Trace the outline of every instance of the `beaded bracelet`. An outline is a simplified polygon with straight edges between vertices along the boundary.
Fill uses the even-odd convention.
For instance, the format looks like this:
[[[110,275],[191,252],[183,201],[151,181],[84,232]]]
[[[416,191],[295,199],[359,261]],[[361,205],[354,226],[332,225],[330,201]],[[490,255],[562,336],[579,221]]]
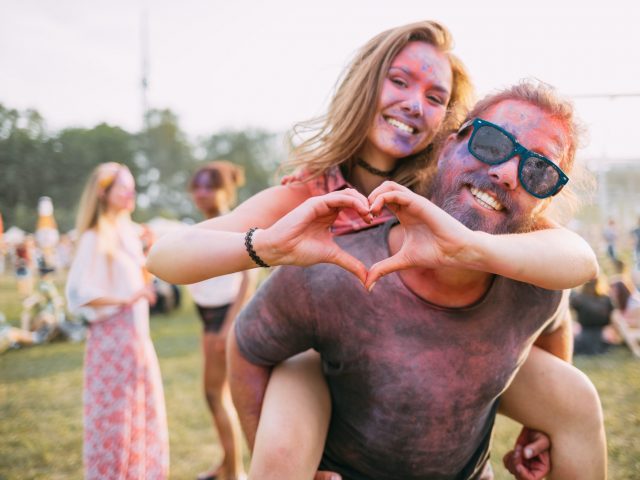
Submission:
[[[259,266],[265,268],[269,268],[269,265],[264,262],[257,254],[254,249],[252,243],[252,239],[254,232],[259,229],[256,227],[252,227],[246,232],[245,237],[245,247],[251,259]]]

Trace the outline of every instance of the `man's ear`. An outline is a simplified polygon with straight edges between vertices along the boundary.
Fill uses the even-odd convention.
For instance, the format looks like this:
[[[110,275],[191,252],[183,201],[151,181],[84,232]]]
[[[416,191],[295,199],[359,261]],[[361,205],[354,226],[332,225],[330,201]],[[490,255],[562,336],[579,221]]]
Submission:
[[[438,156],[438,160],[437,163],[439,169],[444,159],[450,156],[452,149],[456,146],[457,133],[455,132],[450,134],[444,139],[442,147]]]
[[[537,206],[534,207],[532,214],[534,216],[535,220],[534,224],[537,229],[542,229],[549,228],[553,223],[549,218],[544,215],[546,211],[550,205],[553,197],[549,197],[539,201]]]

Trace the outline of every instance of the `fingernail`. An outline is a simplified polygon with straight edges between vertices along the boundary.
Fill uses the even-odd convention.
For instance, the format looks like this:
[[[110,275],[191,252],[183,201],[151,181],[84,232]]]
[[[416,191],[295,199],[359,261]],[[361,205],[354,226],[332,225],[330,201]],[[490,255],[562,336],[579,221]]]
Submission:
[[[372,291],[376,283],[377,282],[374,282],[369,286],[368,291],[370,292]]]
[[[340,480],[340,477],[337,475],[331,475],[330,480]]]
[[[533,452],[531,448],[525,448],[524,453],[525,458],[529,459],[533,456]]]

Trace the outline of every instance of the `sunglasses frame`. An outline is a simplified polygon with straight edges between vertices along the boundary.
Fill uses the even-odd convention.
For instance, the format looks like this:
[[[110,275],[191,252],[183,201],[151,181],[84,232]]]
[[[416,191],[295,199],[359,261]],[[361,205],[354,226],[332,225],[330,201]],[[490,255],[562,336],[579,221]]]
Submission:
[[[554,196],[559,193],[569,180],[568,176],[552,161],[544,156],[526,148],[519,143],[514,135],[497,125],[480,118],[476,118],[467,122],[460,128],[459,134],[470,126],[474,127],[467,143],[469,153],[482,162],[489,165],[497,165],[506,162],[515,156],[521,157],[518,164],[518,179],[521,185],[528,193],[537,198],[542,199]],[[474,138],[478,130],[484,126],[489,127],[497,130],[506,136],[513,144],[513,150],[502,159],[498,161],[491,161],[487,160],[473,150],[471,146]],[[533,157],[543,161],[552,167],[559,175],[557,184],[545,195],[536,194],[527,187],[522,180],[522,173],[524,165],[524,160]]]

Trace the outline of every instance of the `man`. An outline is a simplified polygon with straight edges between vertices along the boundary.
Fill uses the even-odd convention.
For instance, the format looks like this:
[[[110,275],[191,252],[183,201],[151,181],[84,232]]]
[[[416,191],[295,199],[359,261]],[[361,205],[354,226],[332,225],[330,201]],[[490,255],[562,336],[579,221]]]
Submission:
[[[340,247],[371,267],[365,284],[375,292],[370,296],[350,274],[334,265],[322,264],[307,268],[284,267],[276,271],[239,318],[230,345],[232,387],[236,405],[251,442],[270,366],[311,347],[320,351],[332,398],[332,418],[321,467],[338,472],[346,479],[382,478],[477,479],[488,459],[489,442],[499,397],[514,376],[538,335],[560,330],[566,306],[561,294],[472,269],[473,255],[463,249],[465,231],[482,230],[491,233],[521,232],[546,224],[543,214],[551,199],[569,179],[560,169],[571,171],[576,143],[569,122],[556,111],[546,89],[522,85],[479,103],[459,132],[449,135],[439,155],[431,201],[468,227],[452,219],[432,222],[433,217],[444,213],[424,198],[388,182],[369,196],[374,214],[386,204],[393,208],[404,228],[388,224],[338,239]],[[314,231],[325,206],[335,211],[330,195],[307,202],[256,238],[255,252],[269,263],[271,255],[314,255]],[[288,240],[283,232],[292,231],[291,225],[302,225]],[[505,260],[520,252],[505,252]],[[445,224],[445,232],[433,228]]]
[[[613,261],[617,261],[617,249],[616,245],[617,239],[617,232],[615,220],[613,218],[609,218],[607,224],[603,230],[603,237],[605,241],[606,245],[606,253],[609,258]]]
[[[635,264],[634,269],[636,271],[640,270],[640,219],[639,217],[637,226],[630,232],[633,239],[634,245],[634,260]]]

